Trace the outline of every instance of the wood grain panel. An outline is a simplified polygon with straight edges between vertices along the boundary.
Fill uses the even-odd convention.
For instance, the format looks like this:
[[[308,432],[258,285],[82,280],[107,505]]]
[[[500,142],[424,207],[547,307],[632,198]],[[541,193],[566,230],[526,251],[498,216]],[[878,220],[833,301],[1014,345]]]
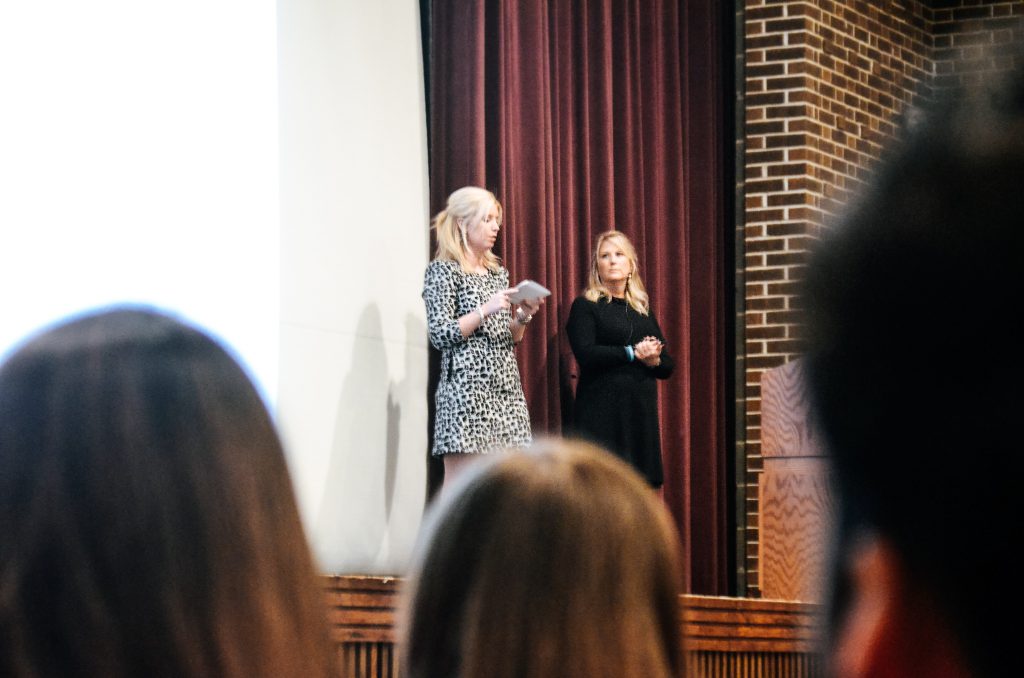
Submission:
[[[778,599],[816,602],[821,600],[821,586],[827,554],[827,531],[833,509],[833,499],[827,482],[825,460],[809,458],[799,459],[774,458],[765,460],[765,467],[759,482],[761,553],[760,589],[763,595]]]
[[[809,419],[807,393],[800,375],[803,361],[798,359],[776,368],[763,372],[761,380],[761,453],[763,457],[818,457],[824,454],[820,439]]]
[[[762,595],[778,599],[816,601],[821,600],[821,584],[826,555],[827,531],[833,508],[822,444],[809,420],[807,394],[801,378],[802,361],[796,360],[762,374],[762,453],[765,465],[758,482],[760,561],[758,584]]]

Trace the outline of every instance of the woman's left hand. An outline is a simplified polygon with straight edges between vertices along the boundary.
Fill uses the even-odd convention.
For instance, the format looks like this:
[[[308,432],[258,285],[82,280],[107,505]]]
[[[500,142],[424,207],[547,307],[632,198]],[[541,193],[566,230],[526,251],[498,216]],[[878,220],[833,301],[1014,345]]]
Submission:
[[[543,303],[543,299],[535,299],[531,300],[527,299],[522,301],[519,305],[523,312],[531,316],[537,313]]]
[[[525,300],[517,307],[513,317],[514,321],[510,327],[514,343],[519,343],[522,339],[525,333],[526,325],[531,321],[533,316],[539,309],[543,302],[542,298],[541,299]]]

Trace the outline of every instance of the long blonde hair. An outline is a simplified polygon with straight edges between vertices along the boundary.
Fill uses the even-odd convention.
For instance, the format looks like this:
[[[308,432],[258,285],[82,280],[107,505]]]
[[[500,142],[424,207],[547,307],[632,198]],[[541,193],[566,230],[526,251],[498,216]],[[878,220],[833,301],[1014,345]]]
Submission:
[[[673,523],[663,504],[630,466],[587,442],[552,439],[535,442],[528,451],[497,456],[478,464],[428,515],[404,596],[401,626],[402,664],[407,678],[458,676],[462,678],[675,678],[683,675],[678,607],[682,584],[679,543]]]
[[[584,297],[591,301],[595,302],[603,298],[612,299],[613,295],[600,279],[598,264],[599,253],[602,246],[607,240],[614,240],[623,250],[629,259],[631,270],[625,286],[625,300],[634,310],[643,315],[649,315],[649,297],[639,274],[638,261],[636,249],[625,234],[617,230],[610,230],[598,235],[595,244],[587,287],[584,292]]]
[[[469,258],[467,234],[470,229],[477,228],[492,206],[498,209],[498,224],[502,222],[503,208],[493,193],[480,187],[468,186],[456,190],[448,197],[446,207],[433,218],[432,225],[437,234],[437,247],[434,259],[458,261],[464,271],[472,272],[472,263]],[[490,271],[496,271],[502,266],[499,258],[489,250],[484,255],[482,264]]]

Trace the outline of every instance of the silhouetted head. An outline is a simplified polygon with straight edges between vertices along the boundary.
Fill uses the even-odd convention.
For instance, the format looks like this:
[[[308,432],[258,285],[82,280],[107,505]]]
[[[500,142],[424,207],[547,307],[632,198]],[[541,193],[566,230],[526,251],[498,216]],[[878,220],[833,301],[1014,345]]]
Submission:
[[[322,598],[298,514],[281,444],[260,397],[237,363],[209,336],[164,315],[142,310],[115,310],[82,317],[43,332],[15,352],[0,370],[0,673],[15,676],[238,676],[327,675],[331,660]]]
[[[1015,435],[1024,405],[1024,362],[1017,356],[1024,341],[1017,318],[1024,292],[1024,77],[1004,88],[966,95],[937,108],[892,151],[839,227],[826,234],[814,256],[806,280],[810,348],[806,370],[816,412],[834,466],[839,505],[833,640],[839,648],[871,607],[871,591],[894,606],[874,629],[893,669],[896,656],[939,657],[935,647],[950,648],[982,676],[1016,672],[1015,627],[992,620],[992,605],[1013,607],[1020,597],[1011,573],[1017,539],[1018,482],[1024,470],[1024,452]],[[897,633],[900,616],[913,623],[902,640]],[[922,662],[915,674],[930,675]]]
[[[461,678],[633,677],[660,678],[681,675],[679,605],[681,573],[675,529],[667,511],[647,485],[628,465],[595,447],[579,442],[551,440],[538,442],[527,452],[500,455],[471,469],[433,511],[426,524],[405,600],[403,666],[409,677],[457,676]]]

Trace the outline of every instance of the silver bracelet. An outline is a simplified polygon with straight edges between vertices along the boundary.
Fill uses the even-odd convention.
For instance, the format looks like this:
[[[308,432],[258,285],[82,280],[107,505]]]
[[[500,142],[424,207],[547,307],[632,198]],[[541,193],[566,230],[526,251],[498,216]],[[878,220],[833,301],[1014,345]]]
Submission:
[[[519,323],[524,326],[530,323],[533,316],[524,312],[521,307],[517,307],[516,314],[516,318]]]
[[[483,311],[483,310],[482,306],[478,306],[476,310],[479,315],[480,319],[480,324],[483,325],[485,321],[486,317]]]

